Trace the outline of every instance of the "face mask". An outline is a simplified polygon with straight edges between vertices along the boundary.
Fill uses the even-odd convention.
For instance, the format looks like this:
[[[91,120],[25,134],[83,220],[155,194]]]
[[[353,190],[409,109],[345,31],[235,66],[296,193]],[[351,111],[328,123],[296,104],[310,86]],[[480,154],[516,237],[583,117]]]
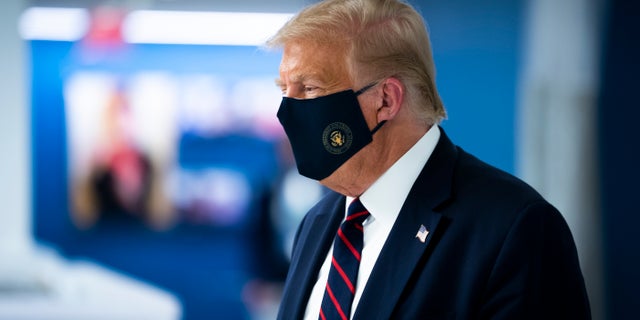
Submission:
[[[317,180],[321,180],[329,176],[355,154],[372,141],[372,136],[386,121],[381,122],[370,132],[356,97],[376,84],[373,83],[356,92],[348,90],[312,99],[298,99],[283,97],[277,116],[289,139],[292,147],[298,170],[301,175]]]

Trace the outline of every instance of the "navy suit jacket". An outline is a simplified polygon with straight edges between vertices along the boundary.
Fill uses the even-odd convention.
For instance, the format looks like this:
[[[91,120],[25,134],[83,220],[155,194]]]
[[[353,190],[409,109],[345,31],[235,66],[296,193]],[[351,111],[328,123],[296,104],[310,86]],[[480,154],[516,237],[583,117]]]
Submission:
[[[559,212],[528,185],[514,177],[482,162],[453,144],[441,129],[442,135],[434,151],[412,188],[372,271],[354,315],[356,319],[590,319],[590,308],[573,238],[565,221]],[[330,191],[303,219],[296,236],[278,319],[301,319],[321,265],[331,245],[344,213],[344,196]],[[429,232],[424,244],[415,237],[422,224]]]

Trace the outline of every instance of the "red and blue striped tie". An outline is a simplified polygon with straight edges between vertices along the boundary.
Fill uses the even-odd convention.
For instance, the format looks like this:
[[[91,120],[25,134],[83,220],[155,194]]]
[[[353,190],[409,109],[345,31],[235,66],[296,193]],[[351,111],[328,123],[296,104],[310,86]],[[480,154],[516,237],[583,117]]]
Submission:
[[[335,238],[331,266],[320,311],[319,320],[329,320],[338,319],[347,320],[350,316],[352,303],[354,296],[356,283],[363,245],[363,228],[362,224],[369,214],[357,197],[349,206],[346,220],[341,225]]]

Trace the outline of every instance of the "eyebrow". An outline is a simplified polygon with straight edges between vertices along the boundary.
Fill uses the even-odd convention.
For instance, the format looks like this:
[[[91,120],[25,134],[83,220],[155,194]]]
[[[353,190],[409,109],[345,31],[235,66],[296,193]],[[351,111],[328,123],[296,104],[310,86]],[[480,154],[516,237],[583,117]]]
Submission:
[[[291,76],[291,79],[293,83],[302,83],[306,81],[307,79],[312,78],[308,75],[304,74],[295,74]]]
[[[303,83],[309,79],[313,78],[312,76],[303,74],[298,74],[291,76],[292,80],[291,82],[294,83]],[[284,81],[280,78],[276,78],[274,81],[276,85],[277,86],[281,88],[287,87]]]

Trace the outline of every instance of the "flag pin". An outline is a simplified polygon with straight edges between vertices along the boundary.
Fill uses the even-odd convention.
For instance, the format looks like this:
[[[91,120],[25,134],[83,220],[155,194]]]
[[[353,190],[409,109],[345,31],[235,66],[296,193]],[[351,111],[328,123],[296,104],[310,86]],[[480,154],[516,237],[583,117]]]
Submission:
[[[417,238],[423,243],[425,243],[427,237],[429,233],[429,232],[424,225],[421,225],[416,235],[416,239]]]

